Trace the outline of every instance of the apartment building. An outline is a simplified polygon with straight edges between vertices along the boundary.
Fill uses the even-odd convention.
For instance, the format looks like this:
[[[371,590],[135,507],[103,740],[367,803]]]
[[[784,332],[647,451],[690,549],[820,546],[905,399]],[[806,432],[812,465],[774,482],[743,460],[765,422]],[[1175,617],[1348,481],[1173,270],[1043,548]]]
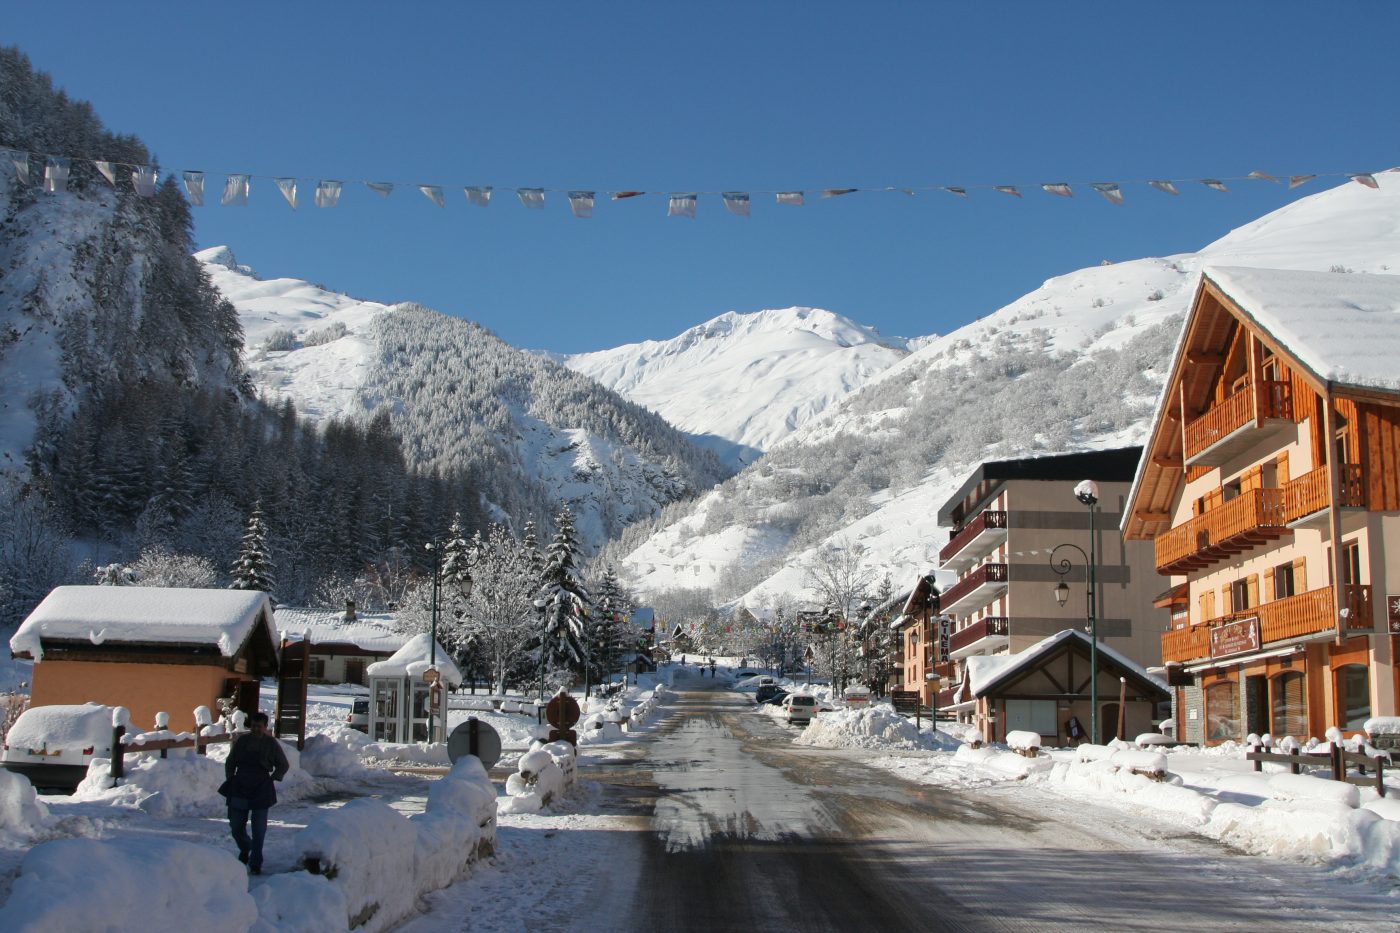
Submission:
[[[1171,580],[1158,605],[1170,612],[1161,650],[1174,691],[1178,736],[1213,745],[1252,733],[1320,737],[1332,724],[1354,733],[1371,716],[1396,712],[1395,638],[1400,625],[1400,529],[1400,276],[1214,267],[1202,276],[1125,510],[1122,533],[1129,543],[1152,541],[1157,571]]]
[[[939,523],[952,526],[949,542],[940,552],[941,569],[958,576],[940,595],[939,619],[924,628],[936,647],[933,669],[940,677],[939,710],[981,725],[990,739],[1010,728],[1033,728],[1049,741],[1069,739],[1068,720],[1077,719],[1085,731],[1090,727],[1089,639],[1067,639],[1060,654],[1087,652],[1072,680],[1019,695],[978,696],[968,672],[970,658],[1021,653],[1068,629],[1089,629],[1090,601],[1087,570],[1091,555],[1095,566],[1092,611],[1098,642],[1113,652],[1099,652],[1099,696],[1102,739],[1117,727],[1123,669],[1137,670],[1160,663],[1161,614],[1153,607],[1158,583],[1152,548],[1144,541],[1124,542],[1117,526],[1142,452],[1139,447],[983,463],[939,510]],[[1152,728],[1164,692],[1134,674],[1128,729],[1135,734]],[[1091,505],[1076,497],[1076,486],[1086,479],[1097,484],[1097,500]]]

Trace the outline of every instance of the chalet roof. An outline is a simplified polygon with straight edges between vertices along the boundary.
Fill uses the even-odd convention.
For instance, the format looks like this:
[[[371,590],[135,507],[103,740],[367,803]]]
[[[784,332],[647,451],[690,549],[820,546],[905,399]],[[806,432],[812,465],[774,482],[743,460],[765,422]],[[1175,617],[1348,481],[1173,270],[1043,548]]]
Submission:
[[[428,633],[421,633],[409,639],[400,649],[387,659],[367,665],[366,672],[372,677],[420,677],[430,666],[430,654],[433,643]],[[440,673],[442,683],[449,687],[459,687],[463,681],[460,671],[444,648],[439,643],[436,647],[435,665]]]
[[[1010,684],[1018,677],[1047,662],[1061,652],[1078,648],[1087,655],[1091,648],[1090,636],[1077,629],[1066,629],[1048,637],[1020,652],[1013,654],[968,657],[965,662],[967,673],[966,684],[972,695],[978,697],[993,694],[1000,688]],[[1137,688],[1145,693],[1159,695],[1159,699],[1166,700],[1170,695],[1165,684],[1149,674],[1137,663],[1100,641],[1098,647],[1100,664],[1116,669],[1119,676],[1127,677]]]
[[[1127,482],[1132,480],[1143,448],[1129,447],[984,462],[968,478],[963,484],[939,509],[937,522],[941,525],[959,524],[995,495],[1003,483],[1010,480],[1076,481],[1088,478],[1103,482]]]
[[[270,599],[265,592],[238,590],[113,586],[63,586],[55,588],[27,617],[10,640],[11,652],[42,660],[44,642],[86,642],[94,646],[110,644],[170,645],[216,645],[222,657],[234,658],[259,628],[264,629],[274,649],[278,642]]]
[[[368,653],[391,655],[406,643],[410,636],[396,630],[397,618],[391,613],[356,613],[354,621],[346,621],[344,611],[319,609],[278,607],[275,611],[275,623],[283,639],[296,640],[308,637],[313,645],[335,644],[352,646]]]

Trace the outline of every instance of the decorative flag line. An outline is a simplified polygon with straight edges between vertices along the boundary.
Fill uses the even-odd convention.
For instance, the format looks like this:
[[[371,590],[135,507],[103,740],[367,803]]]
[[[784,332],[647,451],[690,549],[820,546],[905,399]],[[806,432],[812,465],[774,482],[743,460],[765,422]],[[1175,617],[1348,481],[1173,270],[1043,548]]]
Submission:
[[[986,190],[1024,199],[1023,188],[1039,187],[1045,194],[1073,199],[1075,185],[1090,187],[1113,205],[1125,205],[1124,186],[1143,184],[1168,195],[1179,196],[1178,184],[1193,183],[1228,194],[1227,181],[1260,181],[1281,185],[1285,176],[1290,190],[1317,178],[1346,178],[1371,189],[1379,188],[1374,173],[1318,173],[1277,176],[1256,169],[1244,176],[1224,178],[1156,179],[1122,182],[1062,182],[1026,184],[841,187],[814,189],[823,201],[860,193],[901,193],[910,196],[935,190],[968,200],[972,192]],[[750,218],[753,195],[772,196],[777,206],[805,206],[806,190],[655,192],[635,190],[602,191],[522,187],[512,189],[525,209],[543,210],[547,193],[564,194],[574,217],[591,218],[598,197],[619,201],[651,195],[667,197],[667,216],[696,218],[699,198],[719,197],[728,213]],[[36,183],[30,160],[37,159],[44,167],[39,183],[47,194],[60,194],[68,191],[72,162],[90,162],[110,186],[117,187],[119,176],[128,170],[132,189],[142,197],[153,197],[160,178],[154,166],[35,152],[0,146],[0,168],[8,162],[22,186]],[[246,173],[226,173],[220,205],[247,206],[253,178],[271,180],[293,211],[298,208],[298,178],[290,176],[256,176]],[[361,184],[384,199],[405,182],[321,179],[315,183],[313,202],[316,208],[336,208],[345,184]],[[181,175],[187,197],[193,205],[205,205],[205,171],[185,170]],[[489,207],[494,186],[461,186],[467,202],[476,207]],[[446,206],[445,188],[441,185],[411,184],[440,209]]]

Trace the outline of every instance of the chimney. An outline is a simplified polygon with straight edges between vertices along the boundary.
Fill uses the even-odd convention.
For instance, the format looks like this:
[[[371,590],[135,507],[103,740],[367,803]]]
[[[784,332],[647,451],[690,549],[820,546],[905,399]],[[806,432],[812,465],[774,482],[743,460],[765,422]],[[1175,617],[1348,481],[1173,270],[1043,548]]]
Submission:
[[[355,603],[353,599],[346,599],[345,604],[345,610],[343,618],[345,622],[352,622],[356,620]]]

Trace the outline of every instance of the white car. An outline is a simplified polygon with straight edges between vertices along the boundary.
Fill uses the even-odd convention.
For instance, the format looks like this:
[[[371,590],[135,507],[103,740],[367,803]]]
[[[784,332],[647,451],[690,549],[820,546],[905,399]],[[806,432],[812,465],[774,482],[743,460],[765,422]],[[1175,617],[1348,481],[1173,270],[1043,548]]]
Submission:
[[[71,793],[86,775],[89,764],[94,757],[109,758],[112,752],[113,724],[113,708],[94,703],[79,705],[52,705],[32,707],[24,711],[10,728],[0,758],[0,767],[25,776],[38,790]]]
[[[798,723],[804,725],[811,722],[818,710],[818,704],[815,697],[807,694],[791,694],[783,700],[783,708],[786,720],[790,724]]]

